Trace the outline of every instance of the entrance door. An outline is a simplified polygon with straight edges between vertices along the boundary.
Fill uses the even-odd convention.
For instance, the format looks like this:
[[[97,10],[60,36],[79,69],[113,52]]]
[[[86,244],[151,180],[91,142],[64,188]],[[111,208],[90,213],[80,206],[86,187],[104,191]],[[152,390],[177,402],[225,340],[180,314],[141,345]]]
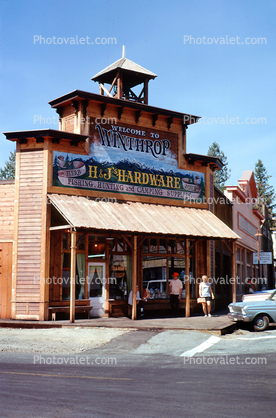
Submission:
[[[0,243],[0,318],[7,319],[11,319],[11,311],[12,289],[12,263],[13,243]]]
[[[93,307],[91,311],[91,317],[101,317],[105,316],[105,263],[101,263],[89,262],[88,265],[88,273],[89,279],[88,288],[90,303]]]

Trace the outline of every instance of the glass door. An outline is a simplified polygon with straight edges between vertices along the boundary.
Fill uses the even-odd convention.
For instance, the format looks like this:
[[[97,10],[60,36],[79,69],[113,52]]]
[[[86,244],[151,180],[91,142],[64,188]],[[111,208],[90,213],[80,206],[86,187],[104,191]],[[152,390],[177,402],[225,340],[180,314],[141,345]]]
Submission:
[[[91,316],[94,317],[101,317],[105,316],[105,280],[106,282],[105,275],[105,263],[88,262],[88,278],[89,276],[88,285],[88,291],[90,302],[91,307],[92,305]]]

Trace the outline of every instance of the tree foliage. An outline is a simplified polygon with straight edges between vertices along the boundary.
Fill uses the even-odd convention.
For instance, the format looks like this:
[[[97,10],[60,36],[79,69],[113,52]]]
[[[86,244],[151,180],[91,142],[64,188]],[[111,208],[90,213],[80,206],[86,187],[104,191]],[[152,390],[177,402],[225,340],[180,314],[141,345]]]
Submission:
[[[276,197],[275,192],[273,186],[269,185],[269,180],[272,176],[268,174],[266,169],[263,164],[260,158],[255,165],[255,169],[254,173],[257,190],[260,202],[259,203],[259,209],[262,209],[262,204],[266,204],[268,211],[270,215],[275,216],[273,212],[276,206],[274,202]]]
[[[0,179],[5,180],[10,179],[14,179],[15,177],[15,165],[16,151],[12,151],[14,152],[10,152],[10,154],[9,158],[5,163],[4,169],[0,168]]]
[[[209,147],[207,155],[219,158],[224,165],[222,169],[220,170],[216,170],[214,173],[214,185],[222,191],[223,191],[225,187],[225,183],[230,177],[231,169],[228,168],[228,165],[227,158],[224,153],[220,148],[219,144],[215,142],[213,142],[213,144]]]

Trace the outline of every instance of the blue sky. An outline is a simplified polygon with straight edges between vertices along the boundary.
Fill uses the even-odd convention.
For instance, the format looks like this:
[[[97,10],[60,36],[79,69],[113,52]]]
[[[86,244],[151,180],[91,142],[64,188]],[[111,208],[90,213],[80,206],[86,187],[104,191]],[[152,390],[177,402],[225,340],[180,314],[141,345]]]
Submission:
[[[173,0],[161,2],[157,0],[116,0],[89,1],[61,0],[2,0],[0,5],[1,15],[0,41],[1,73],[1,132],[49,128],[58,129],[56,113],[47,102],[76,89],[98,93],[98,84],[91,81],[91,77],[121,57],[123,44],[126,48],[126,57],[158,75],[149,85],[149,104],[155,106],[181,112],[202,116],[202,122],[187,129],[187,152],[206,154],[210,145],[216,140],[227,157],[232,174],[227,184],[235,185],[244,170],[254,170],[255,163],[260,158],[271,176],[270,183],[276,189],[275,139],[276,129],[275,107],[276,29],[276,0],[241,0],[235,1],[213,0]],[[0,168],[4,165],[15,145],[1,135]],[[78,37],[86,40],[84,44],[72,44],[69,39]],[[107,38],[117,38],[114,42],[108,44]],[[103,39],[102,43],[96,45],[95,38]],[[61,44],[54,44],[59,37]]]

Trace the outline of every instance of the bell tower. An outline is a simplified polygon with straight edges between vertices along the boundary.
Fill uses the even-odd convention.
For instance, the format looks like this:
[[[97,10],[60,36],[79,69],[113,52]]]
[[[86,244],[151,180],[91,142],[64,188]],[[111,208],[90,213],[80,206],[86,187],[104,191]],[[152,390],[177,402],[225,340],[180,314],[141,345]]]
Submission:
[[[122,58],[112,64],[94,76],[91,80],[99,82],[100,94],[119,99],[127,100],[141,103],[148,104],[148,84],[150,79],[154,79],[157,75],[124,57],[125,55],[125,47],[123,46]],[[133,88],[141,84],[141,89],[140,93],[134,92]],[[109,89],[105,87],[105,83],[109,85]]]

